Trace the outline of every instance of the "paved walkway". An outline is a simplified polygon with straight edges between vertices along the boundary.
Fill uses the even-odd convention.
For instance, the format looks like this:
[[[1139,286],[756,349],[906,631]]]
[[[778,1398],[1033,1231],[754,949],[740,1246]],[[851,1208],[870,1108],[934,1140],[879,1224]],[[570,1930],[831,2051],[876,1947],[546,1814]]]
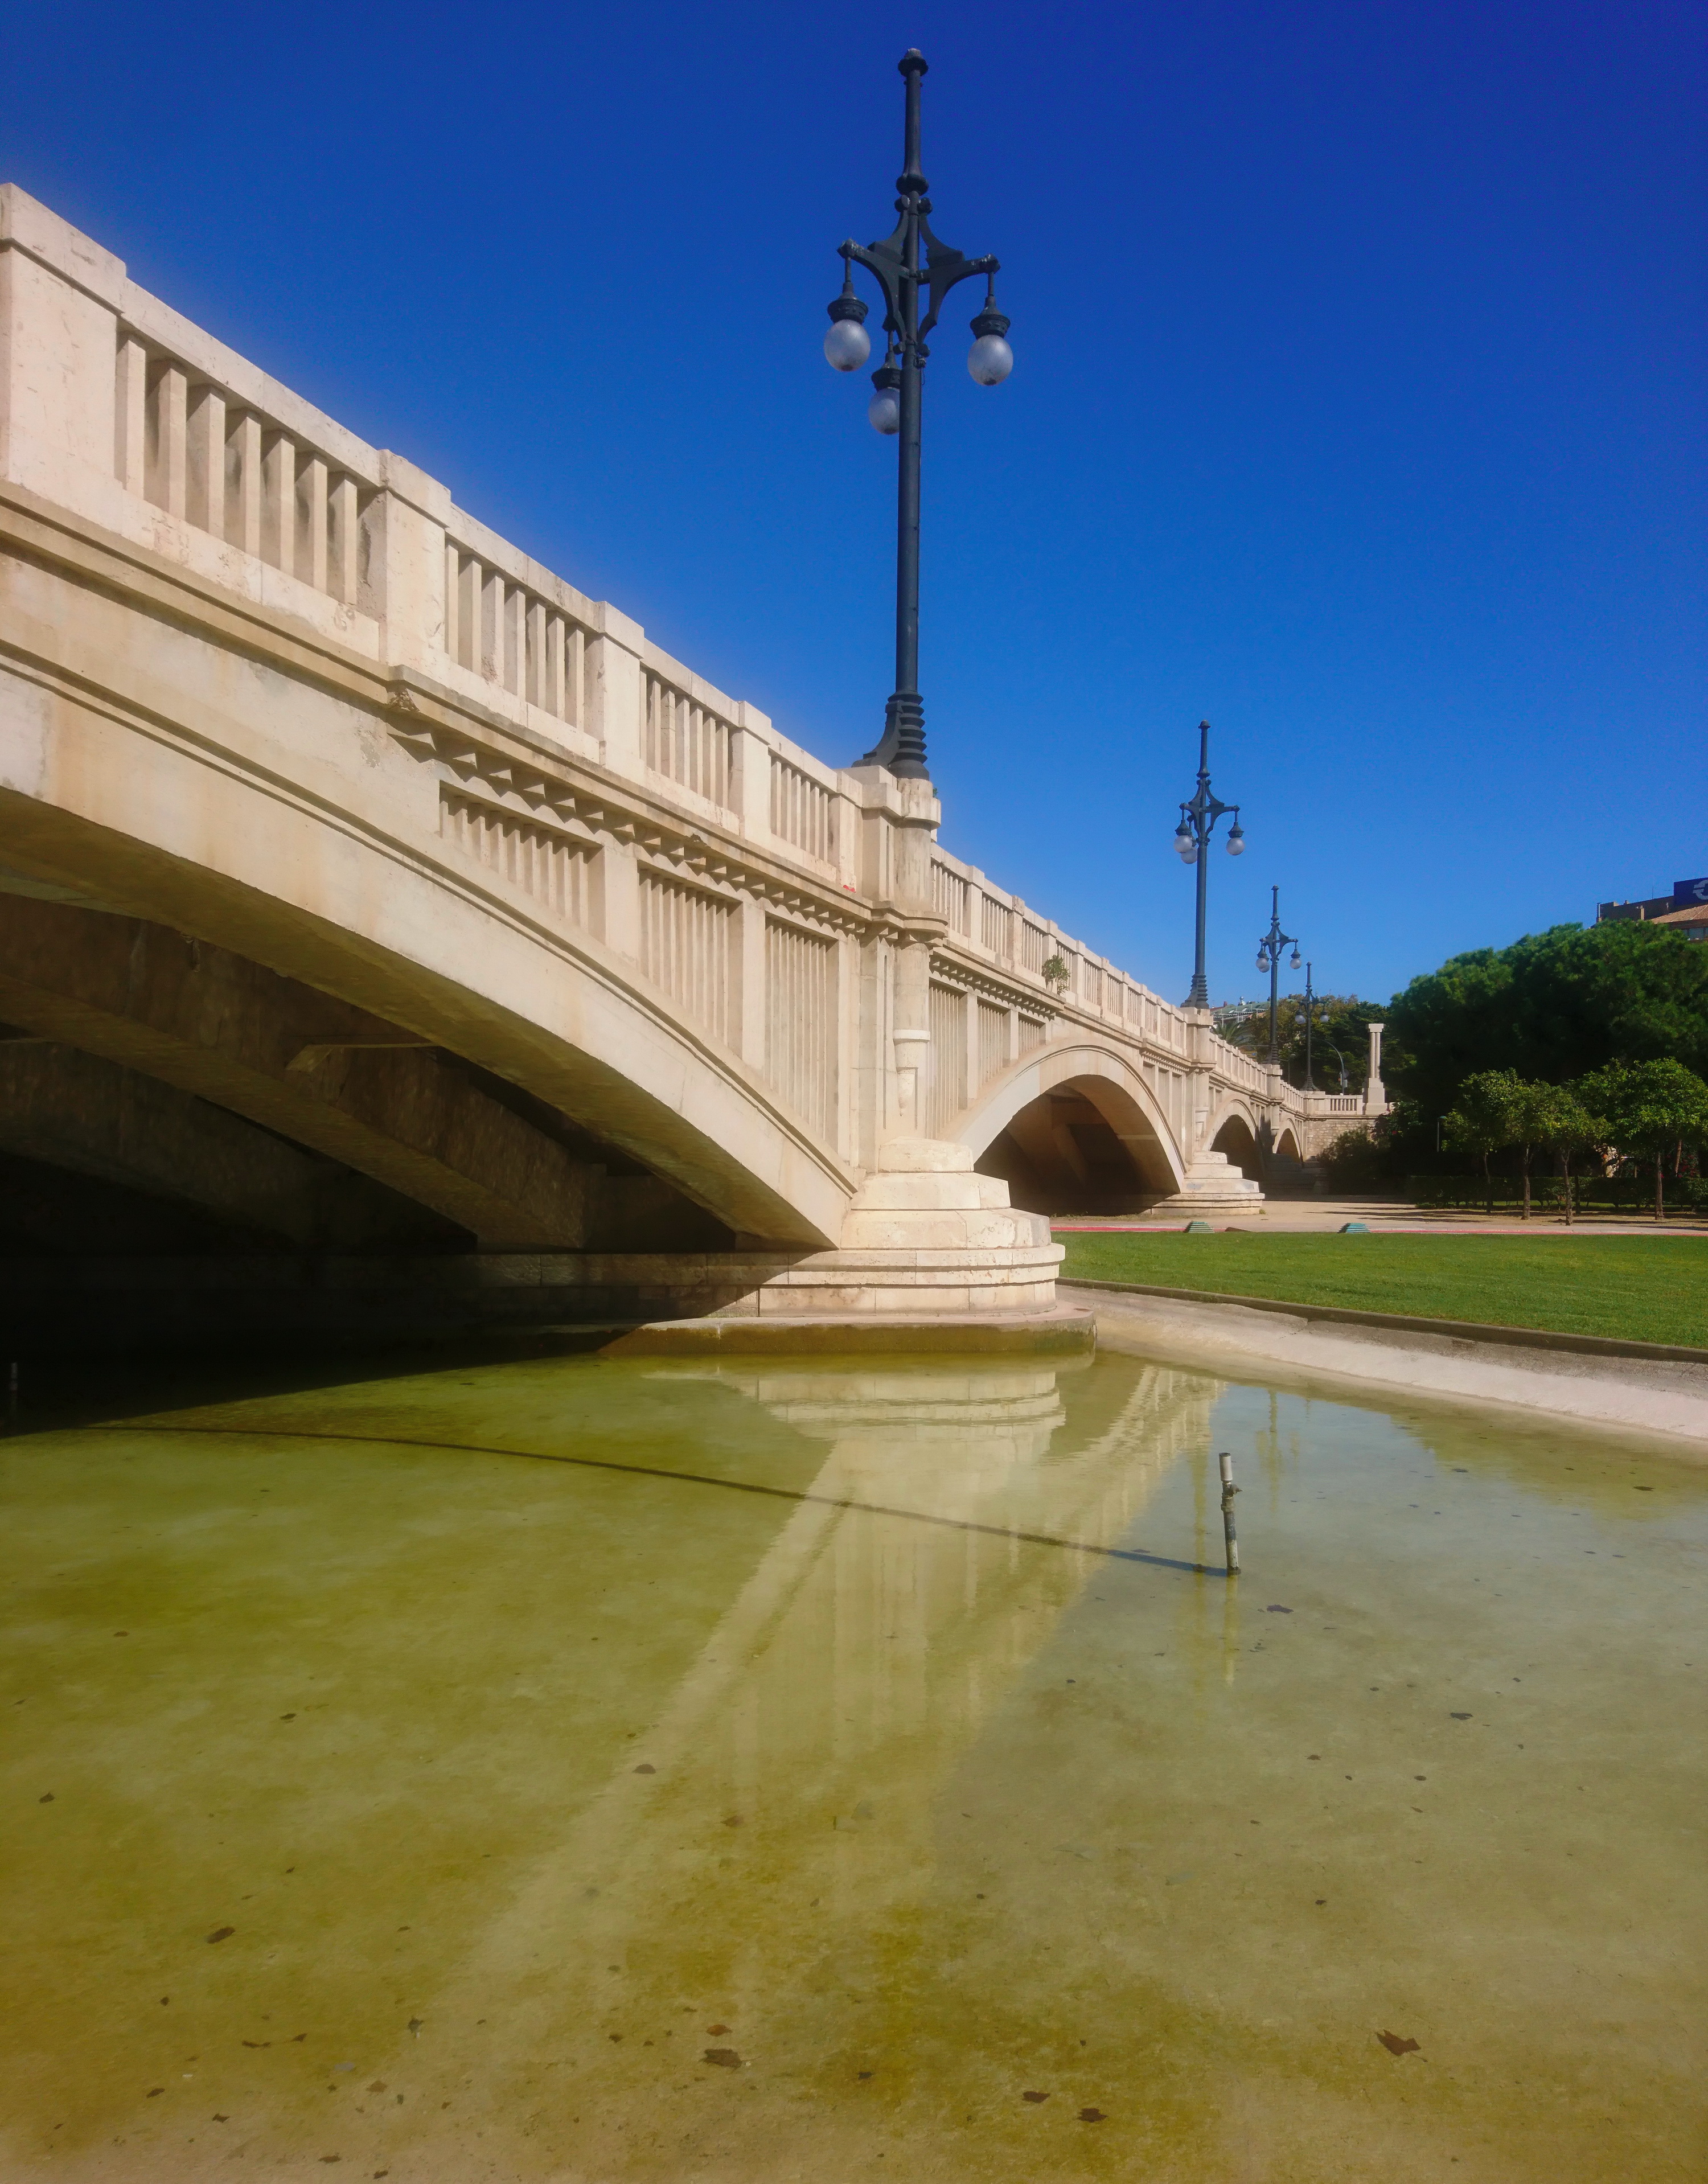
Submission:
[[[1660,1227],[1650,1217],[1581,1212],[1569,1227],[1554,1212],[1538,1212],[1528,1223],[1505,1211],[1492,1217],[1464,1210],[1433,1211],[1401,1201],[1349,1199],[1343,1200],[1268,1201],[1261,1211],[1236,1221],[1213,1221],[1210,1227],[1218,1232],[1258,1234],[1332,1233],[1353,1219],[1367,1223],[1371,1233],[1583,1237],[1586,1235],[1708,1236],[1708,1220],[1673,1216]],[[1178,1233],[1185,1224],[1177,1214],[1166,1220],[1146,1217],[1084,1215],[1052,1217],[1052,1232],[1057,1235],[1085,1233]]]

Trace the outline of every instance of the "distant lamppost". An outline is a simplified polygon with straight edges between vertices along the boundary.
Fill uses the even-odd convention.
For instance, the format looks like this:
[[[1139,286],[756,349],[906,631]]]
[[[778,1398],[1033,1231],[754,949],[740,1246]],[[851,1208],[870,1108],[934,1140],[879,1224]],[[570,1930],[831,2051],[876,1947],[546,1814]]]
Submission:
[[[1260,972],[1269,971],[1271,987],[1269,1007],[1269,1063],[1278,1064],[1278,977],[1282,948],[1289,946],[1293,949],[1290,968],[1296,970],[1301,966],[1298,939],[1282,933],[1278,916],[1278,886],[1271,886],[1272,908],[1271,926],[1267,933],[1260,937],[1256,965]]]
[[[1231,812],[1233,820],[1225,844],[1230,855],[1238,856],[1246,846],[1238,805],[1221,803],[1212,794],[1208,767],[1209,722],[1200,722],[1200,762],[1194,798],[1180,805],[1181,820],[1174,838],[1174,846],[1185,865],[1197,865],[1194,972],[1191,989],[1183,1006],[1205,1008],[1209,1006],[1205,962],[1207,900],[1207,850],[1217,820]]]
[[[839,246],[846,272],[842,293],[826,307],[832,323],[823,344],[826,359],[837,370],[854,372],[867,362],[871,343],[864,325],[869,308],[853,289],[852,265],[857,261],[874,274],[882,292],[887,340],[883,364],[871,376],[876,391],[867,410],[870,421],[881,434],[899,436],[896,683],[887,705],[884,735],[859,763],[883,765],[895,776],[929,780],[918,669],[921,396],[926,342],[950,289],[976,274],[988,277],[985,305],[970,324],[975,340],[967,361],[970,373],[981,386],[998,385],[1011,372],[1014,356],[1005,338],[1010,321],[997,309],[994,293],[995,256],[971,259],[939,242],[929,227],[928,183],[921,170],[921,81],[928,66],[919,51],[911,48],[897,65],[905,79],[904,171],[897,180],[899,224],[888,239],[863,248],[850,240]],[[929,310],[920,318],[921,288],[928,291]]]

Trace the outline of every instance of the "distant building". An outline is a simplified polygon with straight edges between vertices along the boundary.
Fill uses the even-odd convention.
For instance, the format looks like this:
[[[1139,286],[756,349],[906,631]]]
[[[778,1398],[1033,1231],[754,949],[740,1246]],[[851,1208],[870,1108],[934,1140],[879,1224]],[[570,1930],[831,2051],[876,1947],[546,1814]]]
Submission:
[[[1687,940],[1708,942],[1708,876],[1675,882],[1672,895],[1637,901],[1609,902],[1598,905],[1596,922],[1644,922],[1660,923],[1681,931]]]

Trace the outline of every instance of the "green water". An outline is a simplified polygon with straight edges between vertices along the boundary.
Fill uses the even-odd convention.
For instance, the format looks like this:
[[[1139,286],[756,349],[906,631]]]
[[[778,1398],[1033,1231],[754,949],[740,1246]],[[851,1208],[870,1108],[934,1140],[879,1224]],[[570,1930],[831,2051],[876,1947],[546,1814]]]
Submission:
[[[1235,1388],[1197,1373],[1109,1357],[1075,1368],[680,1368],[581,1358],[378,1379],[0,1441],[7,1557],[0,2176],[128,2181],[339,2175],[409,2180],[1166,2180],[1181,2184],[1702,2178],[1706,1470],[1640,1447]],[[1234,1452],[1246,1574],[1222,1577],[1213,1455]]]

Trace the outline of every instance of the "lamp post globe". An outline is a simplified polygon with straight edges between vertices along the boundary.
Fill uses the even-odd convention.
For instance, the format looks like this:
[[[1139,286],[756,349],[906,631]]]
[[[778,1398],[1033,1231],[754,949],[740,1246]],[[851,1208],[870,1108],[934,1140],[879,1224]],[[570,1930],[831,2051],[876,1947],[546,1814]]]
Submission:
[[[867,409],[868,420],[875,431],[886,437],[897,435],[901,429],[900,374],[890,367],[884,367],[873,375],[874,393]]]
[[[921,167],[921,84],[928,65],[917,49],[910,49],[898,64],[905,81],[904,170],[897,181],[897,225],[887,238],[863,247],[850,240],[839,246],[845,270],[843,292],[827,308],[832,324],[824,343],[826,358],[837,370],[851,373],[866,363],[871,345],[863,323],[868,309],[853,288],[856,264],[874,276],[882,293],[887,346],[867,410],[869,422],[882,436],[898,439],[898,523],[895,682],[881,738],[858,763],[880,765],[899,777],[927,780],[923,702],[918,686],[921,427],[923,373],[930,353],[926,343],[950,291],[962,281],[982,274],[988,282],[983,307],[970,325],[975,338],[968,359],[969,374],[982,386],[996,386],[1010,376],[1015,358],[1006,337],[1010,322],[996,306],[993,278],[1001,267],[994,256],[970,257],[941,242],[931,230],[929,186]]]
[[[833,323],[825,337],[823,347],[827,361],[838,371],[851,372],[858,370],[868,360],[871,352],[871,339],[863,325],[852,319],[843,319]]]

